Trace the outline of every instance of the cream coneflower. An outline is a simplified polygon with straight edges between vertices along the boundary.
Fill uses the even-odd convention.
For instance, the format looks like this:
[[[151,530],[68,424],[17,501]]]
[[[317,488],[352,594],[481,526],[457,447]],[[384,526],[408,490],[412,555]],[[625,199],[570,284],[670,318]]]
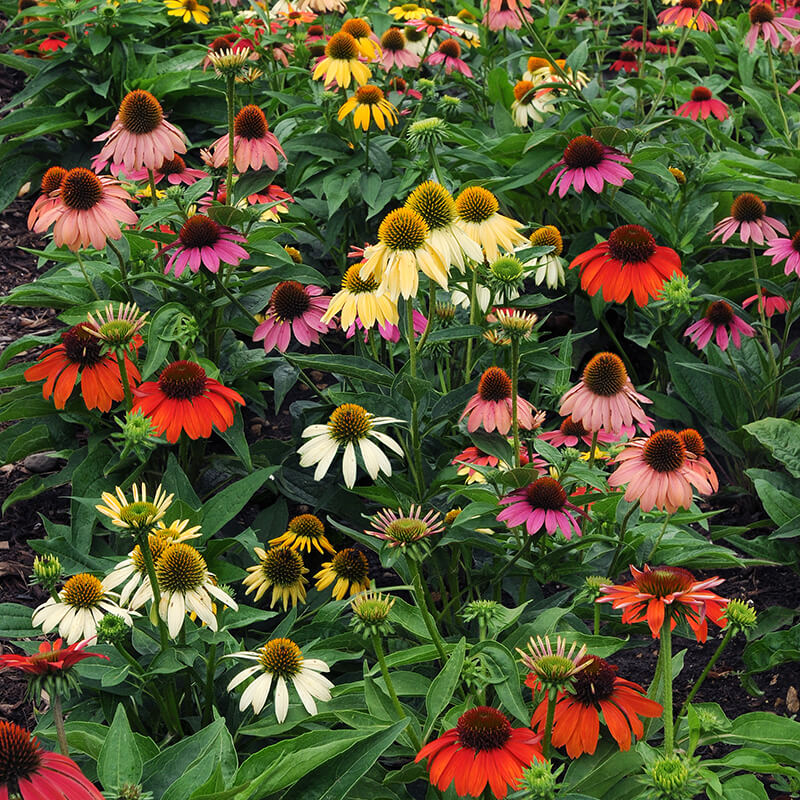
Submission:
[[[124,529],[128,529],[135,533],[151,531],[156,522],[162,519],[174,496],[165,492],[160,485],[156,489],[152,501],[147,500],[147,486],[142,482],[141,489],[135,483],[132,487],[132,501],[128,501],[125,494],[119,486],[115,487],[116,495],[106,492],[101,495],[104,504],[95,505],[96,510],[110,519],[113,525]]]
[[[310,571],[305,567],[301,554],[295,549],[285,546],[275,546],[266,551],[259,547],[253,549],[260,562],[246,569],[250,574],[242,581],[247,588],[245,595],[255,591],[255,602],[259,601],[268,589],[272,588],[271,608],[280,600],[285,612],[290,602],[293,608],[298,602],[306,603],[306,585],[308,581],[304,575]]]
[[[325,535],[325,528],[323,522],[315,515],[309,513],[296,516],[289,521],[287,530],[281,535],[270,540],[270,545],[284,546],[294,550],[304,550],[310,553],[312,546],[321,554],[325,549],[332,554],[336,552]]]
[[[345,32],[339,31],[330,38],[325,48],[325,57],[319,61],[313,72],[312,79],[317,80],[323,76],[326,87],[335,81],[338,86],[348,88],[353,79],[360,85],[366,84],[371,76],[369,67],[358,60],[359,54],[359,44],[353,36]]]
[[[528,80],[520,80],[514,85],[513,92],[515,98],[511,106],[511,112],[516,126],[524,127],[534,122],[542,122],[545,118],[545,114],[550,113],[554,110],[554,105],[551,100],[552,92],[547,89],[537,89],[536,84]]]
[[[359,17],[355,17],[344,21],[341,27],[341,31],[351,35],[356,41],[360,54],[366,59],[371,61],[379,59],[381,55],[381,48],[377,37],[366,20]]]
[[[102,584],[105,589],[112,590],[117,588],[120,584],[124,584],[119,594],[119,605],[136,609],[143,605],[145,601],[128,603],[143,584],[148,584],[149,592],[148,596],[152,596],[152,590],[149,586],[149,578],[144,558],[138,543],[127,557],[118,563],[111,572],[102,580]],[[150,532],[148,536],[149,549],[154,563],[158,561],[166,548],[173,542],[169,539]]]
[[[264,166],[276,172],[279,165],[278,154],[286,156],[275,135],[271,132],[262,109],[255,105],[251,104],[243,107],[236,115],[234,121],[234,164],[240,173],[249,169],[258,170]],[[219,168],[227,165],[229,148],[229,135],[228,132],[213,143],[213,166]]]
[[[229,654],[225,658],[239,658],[258,663],[239,672],[227,686],[228,693],[251,677],[255,678],[245,689],[240,698],[239,709],[243,712],[249,705],[257,715],[263,710],[274,681],[275,687],[275,711],[278,722],[282,723],[287,716],[289,704],[288,681],[292,683],[306,711],[312,715],[317,713],[315,700],[328,701],[333,684],[320,673],[329,671],[328,665],[321,660],[304,658],[298,644],[287,638],[277,638],[269,641],[256,651],[242,651]]]
[[[637,423],[644,431],[649,429],[650,422],[640,403],[651,403],[650,399],[636,392],[621,359],[613,353],[603,352],[594,356],[585,367],[581,381],[562,397],[559,412],[562,416],[571,415],[574,421],[582,424],[586,430],[618,433],[625,427]]]
[[[340,108],[337,117],[340,121],[353,111],[353,121],[354,127],[367,131],[373,120],[380,130],[385,130],[387,126],[396,124],[398,119],[396,107],[386,99],[384,93],[379,87],[371,85],[365,85],[357,88],[351,97],[346,100]]]
[[[416,506],[412,504],[407,514],[402,509],[394,510],[385,508],[376,513],[371,519],[372,527],[364,532],[386,542],[389,547],[399,547],[404,548],[422,542],[428,537],[442,532],[444,528],[440,513],[434,510],[429,511],[423,518],[421,506]]]
[[[364,328],[368,329],[375,325],[382,327],[388,324],[396,325],[398,321],[397,302],[386,293],[380,291],[379,283],[372,275],[364,279],[360,278],[361,264],[355,264],[347,269],[341,281],[341,290],[333,296],[320,322],[329,323],[337,313],[341,312],[341,326],[346,331],[359,320]]]
[[[412,209],[403,207],[390,212],[383,220],[378,231],[378,244],[365,249],[365,261],[360,270],[360,278],[365,279],[373,275],[380,284],[380,290],[387,292],[393,300],[401,296],[407,299],[416,296],[418,289],[419,269],[445,289],[448,284],[448,267],[431,247],[429,241],[430,229],[420,214]]]
[[[559,229],[552,225],[545,225],[534,231],[529,237],[529,246],[538,247],[549,246],[553,247],[552,252],[541,256],[535,256],[525,263],[525,266],[536,267],[533,275],[536,285],[544,284],[550,289],[554,289],[565,283],[565,273],[561,255],[563,251],[563,240]]]
[[[93,637],[97,634],[97,623],[107,614],[112,614],[121,618],[128,626],[132,626],[132,612],[122,609],[116,601],[116,595],[106,589],[100,579],[88,573],[82,573],[68,578],[58,595],[58,600],[51,598],[34,610],[31,621],[34,627],[40,627],[45,634],[58,627],[59,636],[69,644]]]
[[[354,595],[370,588],[368,561],[364,553],[353,548],[346,548],[335,554],[331,561],[322,564],[322,568],[314,577],[317,582],[315,586],[317,591],[322,591],[335,582],[332,591],[332,595],[335,600],[342,600],[347,594]]]
[[[462,191],[455,201],[458,218],[456,223],[469,237],[483,248],[486,258],[490,262],[496,260],[500,255],[500,247],[509,252],[527,240],[519,233],[522,223],[498,213],[499,204],[493,193],[479,186],[472,186]]]
[[[122,165],[126,172],[143,168],[153,170],[159,168],[164,161],[186,152],[185,137],[177,128],[164,119],[162,108],[158,100],[149,92],[138,89],[128,93],[123,99],[116,117],[110,129],[93,140],[105,142],[98,156],[100,160]]]

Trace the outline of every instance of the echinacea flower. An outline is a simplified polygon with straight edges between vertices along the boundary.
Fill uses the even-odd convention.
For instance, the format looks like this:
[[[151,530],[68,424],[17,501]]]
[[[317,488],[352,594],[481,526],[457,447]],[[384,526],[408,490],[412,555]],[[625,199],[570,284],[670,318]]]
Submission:
[[[651,428],[649,419],[641,407],[641,403],[651,403],[650,399],[636,392],[621,359],[613,353],[603,352],[595,355],[585,367],[580,382],[565,393],[561,400],[559,412],[562,416],[570,415],[573,421],[581,424],[589,431],[604,431],[612,434],[621,432],[623,427],[638,424],[643,430]]]
[[[45,350],[37,363],[27,369],[24,374],[25,380],[30,382],[44,380],[42,394],[45,399],[52,397],[56,408],[63,409],[80,377],[81,394],[87,409],[97,409],[103,412],[109,411],[113,403],[122,401],[125,395],[118,361],[111,352],[103,352],[103,342],[87,329],[93,327],[87,322],[69,329],[61,334],[61,343]],[[123,357],[126,368],[129,386],[132,391],[140,379],[140,372],[125,353]]]
[[[152,499],[148,501],[148,494],[146,483],[132,485],[132,500],[128,500],[121,487],[115,487],[115,494],[108,492],[102,493],[101,497],[102,503],[95,506],[97,511],[110,519],[113,525],[124,530],[128,530],[135,534],[149,532],[163,518],[173,499],[174,494],[167,494],[160,485],[156,489]]]
[[[708,590],[722,584],[725,580],[717,576],[699,581],[688,571],[680,567],[660,566],[652,568],[645,564],[642,571],[631,565],[632,580],[624,584],[601,586],[600,591],[604,596],[597,599],[598,603],[611,602],[614,609],[622,609],[622,623],[629,624],[647,621],[653,638],[659,638],[664,620],[668,614],[673,630],[679,620],[687,621],[699,642],[706,642],[708,619],[723,628],[726,623],[724,612],[729,601]]]
[[[680,0],[674,7],[666,9],[658,14],[658,22],[663,25],[673,25],[679,28],[683,27],[703,31],[716,30],[718,26],[714,18],[701,9],[703,0]]]
[[[302,556],[296,549],[282,545],[273,546],[268,550],[259,547],[253,548],[259,563],[247,568],[249,575],[242,581],[247,588],[245,595],[255,591],[254,599],[257,603],[268,589],[272,589],[270,607],[273,607],[280,599],[285,613],[289,604],[293,607],[299,602],[306,603],[306,586],[308,581],[305,576],[309,571],[304,564]]]
[[[370,329],[376,324],[381,327],[398,323],[397,303],[387,294],[380,291],[378,282],[372,275],[363,280],[360,276],[361,264],[354,264],[348,268],[342,278],[341,289],[331,298],[326,310],[321,319],[321,323],[329,323],[336,314],[341,312],[341,327],[348,331],[358,320],[365,329]]]
[[[221,264],[238,265],[241,260],[247,258],[249,253],[239,245],[246,242],[246,238],[231,229],[216,222],[209,217],[201,214],[196,214],[189,217],[182,226],[178,234],[178,238],[163,248],[164,252],[173,250],[164,268],[165,275],[174,268],[175,277],[180,277],[188,265],[192,273],[198,273],[202,265],[212,273],[218,272]]]
[[[412,504],[407,514],[402,509],[394,510],[385,508],[376,513],[371,519],[372,527],[364,532],[370,535],[387,542],[389,547],[399,547],[403,548],[422,542],[428,537],[440,533],[444,530],[440,513],[434,510],[429,511],[423,518],[421,506],[416,506]]]
[[[608,240],[600,243],[576,257],[569,265],[570,269],[579,267],[581,286],[592,297],[602,291],[603,301],[623,304],[632,293],[637,306],[646,306],[651,298],[658,299],[665,282],[671,278],[683,276],[680,258],[676,251],[668,247],[656,245],[655,238],[646,228],[638,225],[625,225],[617,228],[609,234]]]
[[[561,255],[563,251],[563,238],[558,228],[552,225],[545,225],[533,231],[529,237],[529,245],[533,247],[549,246],[553,248],[551,252],[541,256],[535,256],[525,262],[525,267],[535,267],[533,278],[536,285],[545,285],[550,289],[554,289],[565,283],[565,274]]]
[[[312,22],[318,18],[316,14],[307,10],[300,10],[296,9],[289,3],[286,11],[282,11],[279,15],[282,21],[289,27],[295,27],[303,24]]]
[[[497,515],[498,522],[505,522],[511,528],[524,524],[528,534],[533,535],[543,528],[551,535],[560,530],[569,541],[573,532],[580,537],[581,531],[572,512],[580,512],[579,508],[568,501],[566,492],[558,481],[550,476],[537,478],[533,483],[514,491],[499,501],[500,505],[508,506]]]
[[[265,319],[254,329],[253,342],[262,341],[266,354],[276,347],[281,352],[285,352],[291,342],[292,336],[301,344],[307,346],[319,343],[319,335],[328,331],[332,325],[321,320],[332,298],[323,295],[323,289],[313,285],[305,286],[295,281],[283,281],[275,287],[264,315]]]
[[[711,231],[711,241],[721,236],[721,241],[724,245],[737,231],[742,244],[746,244],[751,241],[760,245],[778,238],[779,232],[788,236],[788,230],[782,222],[766,215],[766,205],[757,195],[750,193],[742,193],[735,198],[731,207],[731,214],[718,222]]]
[[[622,50],[619,55],[616,61],[611,64],[610,69],[616,72],[621,72],[634,73],[638,72],[638,58],[636,54],[629,50]]]
[[[127,172],[144,168],[154,170],[161,166],[162,162],[186,151],[185,137],[175,126],[165,120],[160,103],[152,94],[144,90],[138,89],[128,93],[123,99],[114,122],[109,130],[95,137],[94,141],[105,142],[98,157],[102,161],[110,161],[115,164],[121,164]],[[180,0],[169,0],[169,2],[180,2]]]
[[[504,435],[510,431],[512,426],[512,383],[507,373],[499,367],[489,367],[482,375],[479,381],[477,393],[470,398],[460,418],[468,417],[467,428],[470,433],[481,427],[490,433],[495,430]],[[524,397],[517,396],[517,411],[520,428],[528,430],[534,428],[534,408]]]
[[[586,186],[596,193],[601,193],[606,182],[615,186],[621,186],[625,180],[633,179],[633,175],[625,165],[631,163],[631,159],[615,148],[607,146],[590,136],[581,135],[572,139],[563,152],[562,158],[543,173],[558,169],[549,189],[549,195],[558,189],[559,197],[564,197],[571,186],[580,194]]]
[[[592,446],[592,432],[587,430],[580,421],[575,421],[571,415],[565,418],[557,430],[541,433],[539,438],[555,447],[566,446],[574,449],[582,441],[588,446]],[[597,432],[597,444],[609,444],[617,441],[617,435],[601,430]]]
[[[481,797],[488,783],[493,796],[499,800],[507,797],[509,789],[515,790],[520,787],[524,770],[535,761],[544,761],[540,744],[542,736],[535,734],[527,727],[513,728],[507,717],[497,709],[485,706],[478,706],[467,711],[460,716],[456,727],[446,731],[442,736],[426,744],[416,756],[415,763],[427,757],[430,782],[444,793],[453,783],[457,796]]]
[[[106,245],[107,239],[119,240],[122,236],[120,224],[132,225],[138,221],[138,217],[126,204],[131,198],[116,179],[106,176],[99,176],[90,170],[82,167],[77,167],[64,174],[59,187],[49,194],[54,203],[42,204],[32,229],[38,233],[43,233],[53,226],[53,240],[58,247],[65,245],[73,252],[90,246],[101,251]]]
[[[366,20],[360,17],[354,17],[344,21],[341,27],[341,31],[350,35],[355,39],[360,53],[366,60],[373,61],[379,59],[381,55],[381,48],[377,37]]]
[[[596,656],[586,654],[580,662],[581,670],[573,677],[570,688],[557,694],[553,722],[551,743],[555,747],[566,747],[568,756],[574,759],[585,753],[593,755],[599,742],[601,713],[604,723],[622,751],[630,750],[633,735],[641,739],[645,732],[640,717],[655,718],[662,716],[663,707],[657,702],[648,698],[643,686],[616,676],[617,667]],[[536,708],[531,721],[531,728],[544,731],[548,703],[546,698]],[[531,673],[524,683],[536,693],[541,688],[541,682]]]
[[[330,690],[334,685],[320,673],[329,671],[328,665],[323,660],[304,658],[301,650],[295,642],[285,637],[268,640],[258,651],[242,651],[229,654],[225,658],[238,658],[258,663],[239,672],[227,686],[229,693],[249,678],[256,676],[243,691],[239,704],[240,712],[251,706],[255,714],[260,714],[266,704],[273,682],[275,686],[275,711],[278,722],[282,723],[287,716],[289,705],[288,682],[292,683],[306,711],[312,715],[318,713],[315,700],[328,701],[331,697]]]
[[[312,546],[321,554],[325,550],[333,554],[335,550],[330,543],[325,534],[325,528],[323,522],[313,514],[306,513],[294,517],[289,521],[287,529],[284,533],[277,537],[270,539],[270,545],[277,546],[285,546],[291,549],[311,552]]]
[[[27,226],[29,230],[36,230],[36,224],[41,214],[47,209],[57,207],[60,201],[57,193],[68,170],[60,166],[53,166],[46,170],[40,182],[41,193],[30,209],[27,220]]]
[[[134,390],[134,414],[138,411],[152,420],[156,435],[165,434],[168,442],[175,444],[183,431],[191,439],[211,437],[212,427],[223,433],[234,422],[234,403],[244,405],[244,398],[237,392],[224,386],[218,381],[207,376],[205,370],[197,363],[185,360],[171,363],[162,370],[157,381],[146,381]]]
[[[75,762],[66,756],[46,751],[40,745],[37,739],[24,729],[12,722],[3,720],[0,724],[0,799],[5,800],[17,796],[23,800],[104,800],[103,796],[83,773]]]
[[[476,483],[483,483],[487,480],[482,473],[471,466],[488,467],[494,469],[508,470],[511,466],[496,456],[482,451],[476,446],[469,446],[453,458],[450,463],[459,467],[457,474],[461,476],[466,476],[466,484]],[[537,456],[531,463],[526,446],[520,445],[520,466],[532,465],[542,472],[546,469],[546,464]]]
[[[521,657],[520,661],[530,672],[525,684],[534,680],[547,692],[553,689],[562,690],[570,685],[575,676],[587,666],[584,657],[587,648],[583,644],[579,649],[576,642],[572,643],[567,652],[567,640],[557,635],[555,650],[548,636],[529,637],[527,651],[515,648]]]
[[[767,295],[765,292],[760,295],[753,295],[745,299],[742,303],[742,307],[746,308],[757,301],[759,311],[763,308],[765,314],[767,318],[771,318],[774,314],[781,314],[787,312],[790,307],[790,303],[784,298],[780,296],[775,296]]]
[[[475,242],[483,248],[486,260],[491,262],[500,257],[500,247],[509,252],[526,241],[519,230],[523,226],[520,222],[500,214],[498,200],[492,192],[480,186],[474,186],[464,189],[455,200],[458,217],[456,224]]]
[[[513,89],[514,97],[511,107],[511,113],[516,127],[524,127],[531,123],[544,121],[546,115],[554,110],[554,105],[551,101],[552,93],[549,89],[537,89],[536,84],[528,80],[521,80],[516,83]]]
[[[53,642],[45,641],[40,643],[38,652],[31,655],[23,655],[8,653],[0,655],[0,667],[18,669],[37,678],[62,675],[67,672],[76,664],[87,658],[96,657],[108,660],[108,656],[100,653],[85,652],[85,648],[91,643],[91,638],[84,639],[62,648],[63,639],[59,638]],[[0,765],[0,777],[2,774]]]
[[[755,335],[755,329],[735,314],[730,304],[723,300],[718,300],[710,303],[704,316],[685,330],[684,335],[689,337],[697,346],[702,351],[714,337],[718,347],[723,351],[727,350],[730,341],[737,349],[741,347],[741,336],[750,337]]]
[[[276,136],[270,131],[264,112],[256,105],[250,104],[243,107],[236,115],[234,121],[234,136],[233,141],[234,165],[241,174],[249,169],[257,170],[265,167],[276,172],[279,166],[278,155],[286,156]],[[219,168],[227,165],[229,152],[229,134],[227,132],[213,143],[213,166]]]
[[[706,451],[705,442],[699,432],[694,429],[689,428],[678,431],[678,436],[684,444],[688,454],[695,457],[687,462],[687,468],[694,469],[707,478],[714,492],[718,490],[718,479],[709,461],[705,456]]]
[[[632,30],[628,40],[625,41],[622,45],[622,50],[631,50],[638,51],[646,47],[650,39],[649,32],[645,31],[642,25],[637,25]]]
[[[646,512],[656,509],[673,513],[681,508],[688,509],[692,504],[693,485],[701,495],[711,495],[718,486],[717,476],[709,464],[698,462],[695,454],[687,449],[686,444],[676,432],[666,429],[655,432],[647,438],[636,438],[627,443],[624,449],[611,463],[620,465],[608,479],[609,486],[616,488],[628,484],[624,497],[627,502],[638,501],[642,510]]]
[[[422,19],[431,14],[430,10],[420,6],[415,3],[405,3],[400,5],[389,8],[389,13],[396,21],[408,21],[416,19]]]
[[[198,24],[208,24],[209,20],[209,7],[198,3],[197,0],[164,0],[164,4],[168,8],[167,15],[181,17],[184,23],[192,21]]]
[[[432,37],[438,33],[443,33],[451,36],[459,34],[455,29],[441,18],[433,15],[429,15],[420,19],[409,20],[405,25],[417,31],[422,33],[428,37]]]
[[[768,248],[764,251],[764,255],[771,256],[771,262],[774,266],[781,261],[785,260],[784,271],[787,276],[793,272],[800,278],[800,229],[790,238],[784,238],[772,237],[767,240]]]
[[[340,600],[349,594],[354,595],[369,589],[370,585],[368,560],[363,552],[354,548],[346,548],[333,555],[331,561],[321,564],[322,568],[314,577],[316,581],[315,587],[317,591],[322,591],[333,583],[332,595],[334,600]]]
[[[207,177],[207,173],[202,170],[191,168],[187,166],[183,158],[176,153],[172,158],[163,160],[161,164],[154,172],[154,180],[157,185],[164,177],[170,185],[190,185],[203,178]]]
[[[326,87],[335,81],[338,87],[348,88],[353,79],[360,85],[366,84],[370,78],[371,74],[369,67],[359,60],[359,47],[354,37],[345,32],[340,31],[332,35],[325,46],[325,56],[316,66],[312,76],[312,80],[317,80],[324,76],[324,83]]]
[[[306,427],[301,436],[308,440],[297,450],[302,468],[316,465],[314,480],[321,481],[328,471],[340,448],[344,447],[342,470],[346,486],[351,489],[355,483],[358,451],[361,456],[365,469],[374,481],[381,472],[390,477],[392,473],[391,463],[376,442],[391,450],[399,456],[403,455],[402,447],[392,438],[375,427],[401,421],[390,417],[376,417],[357,404],[347,403],[335,408],[327,424],[316,424]]]
[[[444,71],[447,76],[455,70],[466,77],[472,77],[472,72],[468,65],[460,58],[461,52],[461,47],[458,41],[452,38],[448,38],[441,42],[436,51],[427,57],[426,62],[432,66],[443,65]]]
[[[400,28],[390,27],[383,35],[380,40],[382,49],[381,64],[387,72],[393,67],[400,68],[408,67],[414,69],[419,65],[420,56],[408,49],[405,34]]]
[[[721,121],[728,118],[728,106],[720,100],[713,98],[710,90],[703,86],[698,86],[692,89],[690,100],[678,107],[674,113],[678,116],[686,117],[696,120],[700,117],[704,120],[712,115]]]
[[[777,16],[775,11],[769,2],[760,2],[750,7],[749,18],[751,25],[745,38],[745,43],[752,54],[759,38],[763,39],[766,46],[771,46],[777,49],[780,45],[781,36],[787,38],[791,44],[797,35],[797,30],[800,26],[800,19],[787,16]]]
[[[98,623],[106,613],[120,617],[130,627],[133,622],[130,612],[121,608],[116,601],[116,595],[108,591],[98,578],[88,573],[81,573],[68,579],[58,594],[58,599],[50,598],[34,610],[30,623],[36,627],[40,626],[45,634],[57,628],[59,634],[69,645],[96,636]]]
[[[530,23],[531,17],[527,9],[530,8],[530,0],[494,0],[488,0],[486,13],[482,21],[491,31],[498,31],[506,29],[519,30],[522,26],[522,17]]]
[[[354,127],[367,131],[373,121],[380,130],[385,130],[387,126],[396,124],[398,119],[396,107],[386,99],[384,93],[379,87],[372,85],[365,85],[357,88],[351,97],[346,100],[340,108],[337,117],[340,121],[353,111],[353,121]]]

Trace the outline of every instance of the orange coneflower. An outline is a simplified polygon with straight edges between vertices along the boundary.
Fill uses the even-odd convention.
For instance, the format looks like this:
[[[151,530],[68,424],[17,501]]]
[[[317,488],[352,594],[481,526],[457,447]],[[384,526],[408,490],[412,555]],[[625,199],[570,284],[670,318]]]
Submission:
[[[59,199],[56,193],[59,191],[63,178],[67,175],[67,170],[60,166],[52,166],[44,174],[41,180],[41,190],[42,194],[37,198],[30,210],[27,221],[28,228],[34,230],[37,221],[43,212],[59,205]]]

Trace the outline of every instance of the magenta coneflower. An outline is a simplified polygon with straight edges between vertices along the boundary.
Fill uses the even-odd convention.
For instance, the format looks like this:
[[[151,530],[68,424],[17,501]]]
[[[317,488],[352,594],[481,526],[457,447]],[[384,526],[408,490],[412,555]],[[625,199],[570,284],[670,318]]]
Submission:
[[[731,215],[720,220],[710,232],[712,241],[720,236],[723,244],[738,231],[741,243],[746,244],[751,240],[755,243],[761,245],[777,238],[778,233],[788,234],[788,230],[782,222],[766,215],[766,205],[757,195],[750,193],[743,193],[736,197],[731,207]]]
[[[638,57],[632,50],[622,50],[617,60],[612,63],[610,68],[614,71],[621,72],[629,72],[633,73],[638,71]]]
[[[58,194],[63,178],[67,175],[67,170],[60,166],[52,166],[45,172],[41,180],[41,194],[36,200],[30,210],[27,220],[29,230],[36,230],[36,223],[43,212],[56,207],[61,203]]]
[[[768,248],[764,251],[764,255],[771,256],[773,265],[785,260],[784,270],[786,275],[790,275],[793,272],[800,277],[800,229],[790,238],[770,238],[767,240]]]
[[[197,214],[188,218],[181,228],[177,239],[162,250],[174,250],[165,267],[165,275],[175,266],[175,277],[180,277],[187,265],[193,273],[197,273],[202,265],[213,273],[217,272],[221,263],[236,265],[243,259],[248,258],[248,253],[238,243],[246,242],[245,237],[201,214]]]
[[[558,188],[559,197],[564,197],[571,186],[579,193],[587,186],[596,193],[603,191],[604,181],[619,187],[626,180],[633,179],[633,174],[622,164],[631,163],[631,159],[616,149],[605,145],[592,137],[583,135],[572,139],[564,150],[562,158],[542,174],[560,168],[550,186],[549,195]]]
[[[154,172],[154,180],[157,185],[165,178],[170,185],[191,185],[197,181],[208,176],[203,170],[188,167],[182,157],[176,154],[173,158],[164,160]],[[127,176],[132,180],[147,180],[147,171],[137,171]]]
[[[292,336],[305,347],[319,342],[319,334],[327,332],[334,324],[321,321],[330,301],[330,297],[322,295],[323,289],[314,285],[305,286],[295,281],[283,281],[275,287],[265,314],[264,322],[257,326],[253,335],[253,341],[263,341],[265,353],[275,348],[284,353],[289,346]]]
[[[119,111],[110,129],[93,140],[105,142],[97,158],[124,165],[126,172],[143,168],[154,170],[160,166],[164,160],[173,158],[176,153],[186,153],[185,137],[178,129],[164,119],[161,105],[151,93],[138,89],[127,94],[119,107]]]
[[[676,115],[690,118],[696,120],[700,117],[705,120],[712,114],[720,121],[725,120],[728,116],[728,108],[726,104],[719,100],[713,98],[711,92],[707,87],[699,86],[692,89],[690,100],[678,107],[675,112]]]
[[[559,413],[563,415],[571,415],[573,421],[580,423],[588,430],[619,434],[624,426],[629,426],[635,423],[642,427],[649,424],[647,416],[641,408],[641,403],[651,403],[650,399],[636,392],[621,359],[613,353],[603,352],[593,356],[584,369],[581,381],[562,396]]]
[[[448,38],[441,42],[436,52],[433,53],[427,57],[426,63],[435,66],[443,63],[445,74],[449,75],[455,70],[467,77],[472,77],[472,72],[468,65],[460,58],[461,52],[461,47],[458,41],[452,38]]]
[[[684,333],[702,350],[706,347],[713,337],[722,351],[726,350],[730,340],[738,350],[741,346],[741,336],[750,337],[754,336],[755,330],[735,314],[730,304],[722,300],[717,300],[710,304],[703,318],[689,326]]]
[[[769,2],[760,2],[750,8],[749,15],[751,26],[745,38],[745,42],[748,47],[749,52],[753,52],[759,38],[763,39],[766,46],[770,45],[777,49],[780,45],[780,36],[786,37],[791,42],[795,37],[795,32],[800,26],[800,20],[789,16],[778,17]]]
[[[526,9],[530,7],[530,0],[520,0],[519,4],[516,0],[489,0],[487,12],[483,19],[483,23],[491,30],[497,31],[505,29],[520,30],[522,23],[520,18],[524,17],[527,21],[531,21],[531,16]]]
[[[575,448],[581,440],[589,447],[592,443],[592,432],[587,430],[582,423],[575,421],[571,415],[565,418],[558,429],[539,434],[539,438],[555,447],[565,446]],[[600,430],[597,434],[597,444],[609,444],[617,441],[618,435]]]
[[[784,313],[789,310],[790,304],[786,299],[780,296],[774,296],[764,293],[760,296],[757,294],[749,297],[742,302],[742,307],[746,308],[758,300],[758,306],[759,312],[763,308],[765,315],[769,318],[776,314]]]
[[[658,21],[663,25],[673,25],[703,31],[714,30],[718,27],[716,21],[708,14],[701,10],[702,0],[681,0],[678,4],[661,12],[658,16]]]
[[[478,385],[478,391],[468,402],[460,420],[468,415],[467,430],[473,432],[482,426],[488,433],[496,430],[501,434],[506,435],[512,427],[512,383],[507,373],[499,367],[490,367],[483,374]],[[533,407],[523,398],[518,396],[517,407],[520,428],[531,430],[534,424]]]
[[[405,35],[401,29],[391,26],[383,35],[380,41],[380,45],[382,50],[381,63],[383,67],[387,72],[393,67],[401,68],[406,67],[414,69],[419,65],[420,56],[408,49]]]
[[[276,137],[269,129],[265,115],[259,107],[251,104],[243,107],[236,116],[234,122],[234,164],[240,173],[249,169],[258,170],[264,165],[276,172],[279,164],[278,155],[286,156]],[[213,143],[213,163],[216,168],[226,166],[228,161],[229,137],[227,133]]]
[[[579,537],[582,533],[572,512],[583,513],[578,507],[568,501],[566,491],[556,479],[546,476],[537,479],[532,483],[513,492],[501,499],[499,503],[508,507],[498,513],[497,520],[505,523],[511,528],[524,524],[529,535],[535,535],[543,526],[549,535],[560,530],[568,540],[574,531]]]
[[[412,504],[408,513],[404,513],[401,508],[396,511],[385,508],[375,514],[371,519],[372,527],[364,532],[369,535],[387,542],[389,547],[405,547],[416,543],[428,537],[442,532],[444,528],[440,513],[434,510],[429,511],[423,518],[421,506],[416,506]]]

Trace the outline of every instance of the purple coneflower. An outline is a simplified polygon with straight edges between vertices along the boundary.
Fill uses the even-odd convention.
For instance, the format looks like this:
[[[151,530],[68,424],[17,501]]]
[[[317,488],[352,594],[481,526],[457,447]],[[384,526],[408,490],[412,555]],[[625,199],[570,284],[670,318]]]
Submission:
[[[601,193],[606,182],[620,187],[625,180],[633,179],[633,174],[623,165],[632,161],[617,149],[607,146],[590,136],[583,135],[572,139],[564,150],[563,157],[544,173],[560,168],[550,186],[549,195],[558,188],[559,197],[564,197],[571,186],[579,193],[587,186],[596,193]]]
[[[720,236],[723,244],[738,231],[741,243],[746,244],[751,240],[757,244],[762,245],[777,238],[778,233],[788,234],[788,230],[782,222],[766,215],[766,205],[757,195],[750,193],[743,193],[736,197],[731,207],[731,215],[720,220],[711,231],[711,237],[712,241]]]
[[[334,324],[321,321],[330,301],[330,297],[322,295],[323,289],[313,285],[305,286],[295,281],[283,281],[275,287],[265,314],[265,321],[256,327],[253,336],[253,341],[263,341],[265,353],[277,347],[280,352],[285,352],[290,343],[292,336],[305,347],[319,342],[319,334],[327,332]]]
[[[691,325],[686,330],[684,335],[689,337],[701,350],[705,348],[713,337],[722,351],[726,350],[730,340],[738,350],[741,346],[741,336],[752,337],[755,333],[755,329],[735,314],[730,304],[722,300],[717,300],[710,304],[704,317]]]
[[[180,277],[187,265],[193,273],[197,273],[202,265],[213,273],[217,272],[221,263],[236,265],[250,254],[238,244],[246,242],[245,237],[201,214],[197,214],[188,218],[181,228],[177,239],[165,247],[163,251],[174,250],[167,263],[164,271],[166,275],[174,267],[176,277]]]
[[[499,501],[501,505],[508,506],[496,516],[498,521],[505,522],[511,528],[520,525],[525,525],[528,534],[533,535],[543,527],[551,535],[560,530],[568,540],[573,532],[580,537],[581,531],[572,512],[584,513],[576,506],[568,501],[566,491],[556,479],[546,476],[537,479],[532,483],[513,492]]]

